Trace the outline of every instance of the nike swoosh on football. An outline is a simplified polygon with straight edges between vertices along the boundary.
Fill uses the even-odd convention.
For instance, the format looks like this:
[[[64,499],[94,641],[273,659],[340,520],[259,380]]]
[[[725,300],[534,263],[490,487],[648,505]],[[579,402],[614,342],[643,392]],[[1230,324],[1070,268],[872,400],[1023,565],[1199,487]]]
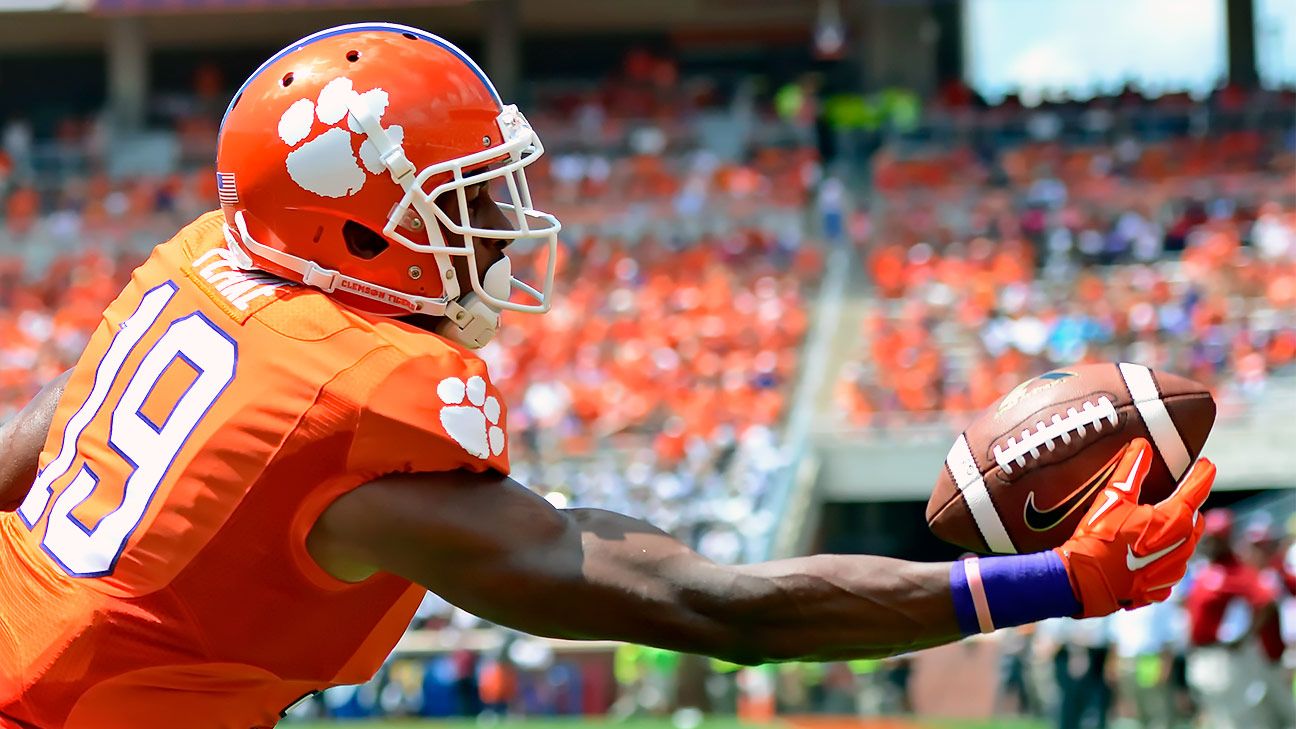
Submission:
[[[1112,459],[1095,473],[1091,478],[1056,505],[1046,510],[1036,509],[1033,491],[1028,494],[1023,513],[1023,520],[1027,527],[1036,532],[1045,532],[1051,530],[1059,525],[1081,506],[1085,504],[1095,492],[1103,487],[1118,465],[1122,453],[1118,453]]]
[[[1126,566],[1129,571],[1133,572],[1143,568],[1174,551],[1185,543],[1187,539],[1182,539],[1174,544],[1166,548],[1142,557],[1135,555],[1131,546],[1127,546]]]

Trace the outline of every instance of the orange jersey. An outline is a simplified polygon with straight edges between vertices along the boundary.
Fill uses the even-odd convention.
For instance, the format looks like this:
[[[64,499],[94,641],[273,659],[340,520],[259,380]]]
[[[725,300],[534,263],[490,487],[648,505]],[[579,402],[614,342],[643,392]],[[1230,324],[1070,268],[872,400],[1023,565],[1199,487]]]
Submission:
[[[424,591],[402,579],[380,574],[360,584],[341,583],[325,574],[306,553],[305,538],[320,513],[342,493],[390,472],[508,469],[503,407],[482,362],[466,350],[410,325],[349,310],[316,290],[235,268],[224,244],[220,216],[209,213],[157,248],[105,313],[65,389],[40,460],[40,474],[18,512],[0,514],[0,728],[83,729],[274,726],[284,709],[312,691],[371,678],[405,629]]]

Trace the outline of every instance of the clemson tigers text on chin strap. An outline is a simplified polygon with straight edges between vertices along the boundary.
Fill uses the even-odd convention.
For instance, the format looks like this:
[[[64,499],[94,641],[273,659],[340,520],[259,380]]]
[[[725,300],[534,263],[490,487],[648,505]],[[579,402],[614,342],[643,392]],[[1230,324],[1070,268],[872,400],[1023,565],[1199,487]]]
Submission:
[[[381,300],[413,313],[446,318],[435,329],[436,334],[473,349],[480,348],[491,340],[498,328],[500,309],[489,305],[472,289],[455,300],[435,299],[414,296],[354,278],[267,246],[255,240],[249,231],[242,210],[234,214],[237,233],[226,224],[224,231],[227,247],[233,255],[235,266],[245,270],[256,270],[256,266],[247,249],[255,251],[261,257],[300,275],[303,283],[329,293],[337,290],[358,291],[372,299],[375,293],[383,295]],[[487,270],[480,283],[482,291],[488,296],[506,302],[513,288],[511,261],[506,255]]]
[[[470,290],[458,299],[447,304],[444,320],[436,326],[435,333],[472,349],[481,348],[493,338],[499,326],[500,311],[483,301],[475,292]],[[489,268],[482,277],[481,285],[486,294],[499,300],[507,300],[511,293],[512,285],[511,260],[505,256]]]

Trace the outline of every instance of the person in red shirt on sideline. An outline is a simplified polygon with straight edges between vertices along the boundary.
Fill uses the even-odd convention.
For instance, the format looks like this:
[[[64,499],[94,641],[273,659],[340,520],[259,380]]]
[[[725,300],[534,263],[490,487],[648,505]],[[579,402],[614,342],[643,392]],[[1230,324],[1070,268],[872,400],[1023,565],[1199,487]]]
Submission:
[[[1193,579],[1186,601],[1189,618],[1190,649],[1187,665],[1188,684],[1197,695],[1207,725],[1217,729],[1287,729],[1283,724],[1270,721],[1264,706],[1268,685],[1264,678],[1264,662],[1256,639],[1260,627],[1273,617],[1276,607],[1276,593],[1262,578],[1259,570],[1241,559],[1233,548],[1234,518],[1230,511],[1218,509],[1204,513],[1205,528],[1200,551],[1206,561]]]
[[[1263,709],[1277,726],[1296,727],[1296,705],[1292,692],[1292,672],[1285,667],[1282,659],[1286,648],[1280,619],[1276,611],[1257,630],[1264,661],[1264,675],[1267,685]],[[1296,595],[1296,574],[1285,561],[1283,544],[1269,521],[1251,523],[1242,533],[1247,560],[1259,571],[1262,579],[1281,601]]]

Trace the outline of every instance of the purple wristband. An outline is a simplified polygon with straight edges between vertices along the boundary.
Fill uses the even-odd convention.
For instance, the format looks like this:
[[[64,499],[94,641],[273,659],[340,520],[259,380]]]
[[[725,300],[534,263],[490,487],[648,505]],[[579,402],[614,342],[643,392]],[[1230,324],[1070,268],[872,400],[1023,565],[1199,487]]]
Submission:
[[[1048,551],[1029,555],[974,558],[953,563],[950,573],[951,589],[958,623],[964,635],[989,632],[1001,628],[1015,626],[1055,617],[1073,616],[1081,612],[1081,605],[1074,594],[1064,563],[1054,551]]]

